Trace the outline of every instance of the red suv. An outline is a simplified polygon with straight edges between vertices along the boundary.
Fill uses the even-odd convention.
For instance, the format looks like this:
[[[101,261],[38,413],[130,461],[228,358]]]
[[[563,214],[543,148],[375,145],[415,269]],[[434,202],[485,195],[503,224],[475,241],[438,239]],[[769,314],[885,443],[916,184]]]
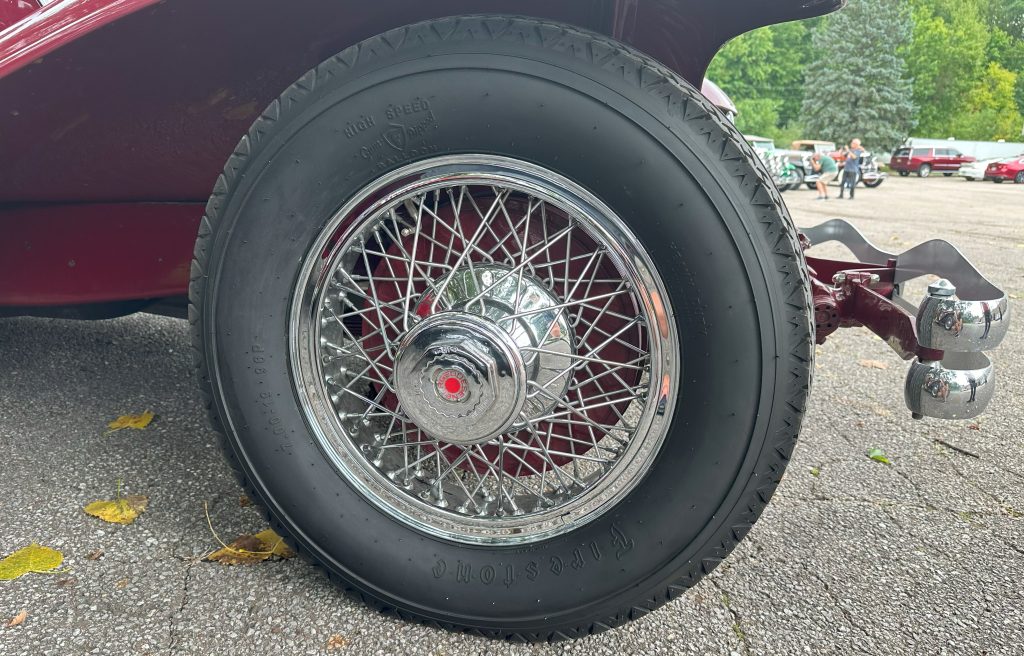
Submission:
[[[890,168],[905,177],[914,172],[920,177],[928,177],[933,171],[940,172],[947,176],[953,175],[962,164],[975,161],[974,157],[966,156],[952,148],[900,148],[893,156],[890,163]]]

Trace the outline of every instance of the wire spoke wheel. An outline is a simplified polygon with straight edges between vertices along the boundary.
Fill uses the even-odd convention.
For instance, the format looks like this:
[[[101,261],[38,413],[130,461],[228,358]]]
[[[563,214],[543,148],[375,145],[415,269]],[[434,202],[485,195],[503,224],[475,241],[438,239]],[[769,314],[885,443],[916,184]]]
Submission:
[[[519,161],[491,156],[453,156],[424,161],[377,179],[330,220],[301,270],[291,318],[293,376],[314,435],[340,474],[386,512],[426,532],[464,542],[517,543],[533,541],[568,531],[599,516],[637,485],[657,453],[668,428],[680,355],[662,280],[623,222],[585,190],[555,173]]]

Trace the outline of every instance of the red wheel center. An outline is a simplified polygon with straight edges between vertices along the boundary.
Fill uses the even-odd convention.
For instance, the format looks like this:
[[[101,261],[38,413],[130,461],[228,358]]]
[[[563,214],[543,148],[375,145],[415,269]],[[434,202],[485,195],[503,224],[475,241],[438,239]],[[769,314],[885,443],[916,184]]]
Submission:
[[[444,382],[445,390],[450,394],[454,395],[459,393],[462,389],[462,384],[457,378],[453,377],[448,377]]]

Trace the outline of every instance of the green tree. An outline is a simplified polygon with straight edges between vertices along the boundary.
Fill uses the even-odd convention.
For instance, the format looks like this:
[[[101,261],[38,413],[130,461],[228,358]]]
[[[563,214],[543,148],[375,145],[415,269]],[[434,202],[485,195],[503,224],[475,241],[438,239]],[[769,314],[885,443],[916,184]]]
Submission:
[[[1019,136],[1024,120],[1018,108],[1014,95],[1018,76],[995,62],[989,62],[985,72],[968,94],[963,111],[956,116],[951,127],[955,136],[961,139],[980,140],[1013,139]]]
[[[712,63],[707,75],[729,94],[739,109],[738,127],[746,133],[774,137],[779,136],[782,127],[797,120],[802,102],[804,67],[811,51],[810,28],[815,22],[796,22],[762,28],[740,36],[727,43]]]
[[[913,127],[914,108],[911,83],[907,76],[902,53],[910,42],[912,27],[910,12],[904,3],[890,0],[852,0],[846,9],[831,16],[815,32],[812,39],[815,55],[807,70],[803,117],[811,136],[843,142],[859,136],[870,149],[892,149],[904,141]]]
[[[985,4],[984,8],[986,17],[990,25],[1007,33],[1017,40],[1024,40],[1024,0],[993,0]]]
[[[916,135],[939,138],[955,136],[953,127],[964,108],[967,97],[984,73],[987,62],[986,56],[989,40],[989,32],[982,15],[981,4],[976,0],[912,0],[914,24],[912,41],[906,55],[908,71],[913,79],[913,100],[919,109]]]

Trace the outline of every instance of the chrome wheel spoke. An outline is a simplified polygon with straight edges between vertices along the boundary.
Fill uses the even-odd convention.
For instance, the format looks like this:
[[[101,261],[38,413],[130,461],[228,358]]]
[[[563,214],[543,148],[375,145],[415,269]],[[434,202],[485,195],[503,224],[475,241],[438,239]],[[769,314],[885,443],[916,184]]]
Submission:
[[[665,411],[647,400],[663,397],[674,380],[679,351],[672,335],[651,335],[649,328],[669,305],[659,277],[624,225],[587,192],[545,170],[493,157],[472,156],[479,170],[453,174],[450,163],[435,169],[418,163],[409,178],[387,176],[334,216],[305,270],[293,334],[309,341],[308,350],[294,350],[296,380],[320,442],[340,472],[382,508],[428,532],[470,542],[524,542],[559,533],[598,516],[632,487],[660,446],[668,423]]]

